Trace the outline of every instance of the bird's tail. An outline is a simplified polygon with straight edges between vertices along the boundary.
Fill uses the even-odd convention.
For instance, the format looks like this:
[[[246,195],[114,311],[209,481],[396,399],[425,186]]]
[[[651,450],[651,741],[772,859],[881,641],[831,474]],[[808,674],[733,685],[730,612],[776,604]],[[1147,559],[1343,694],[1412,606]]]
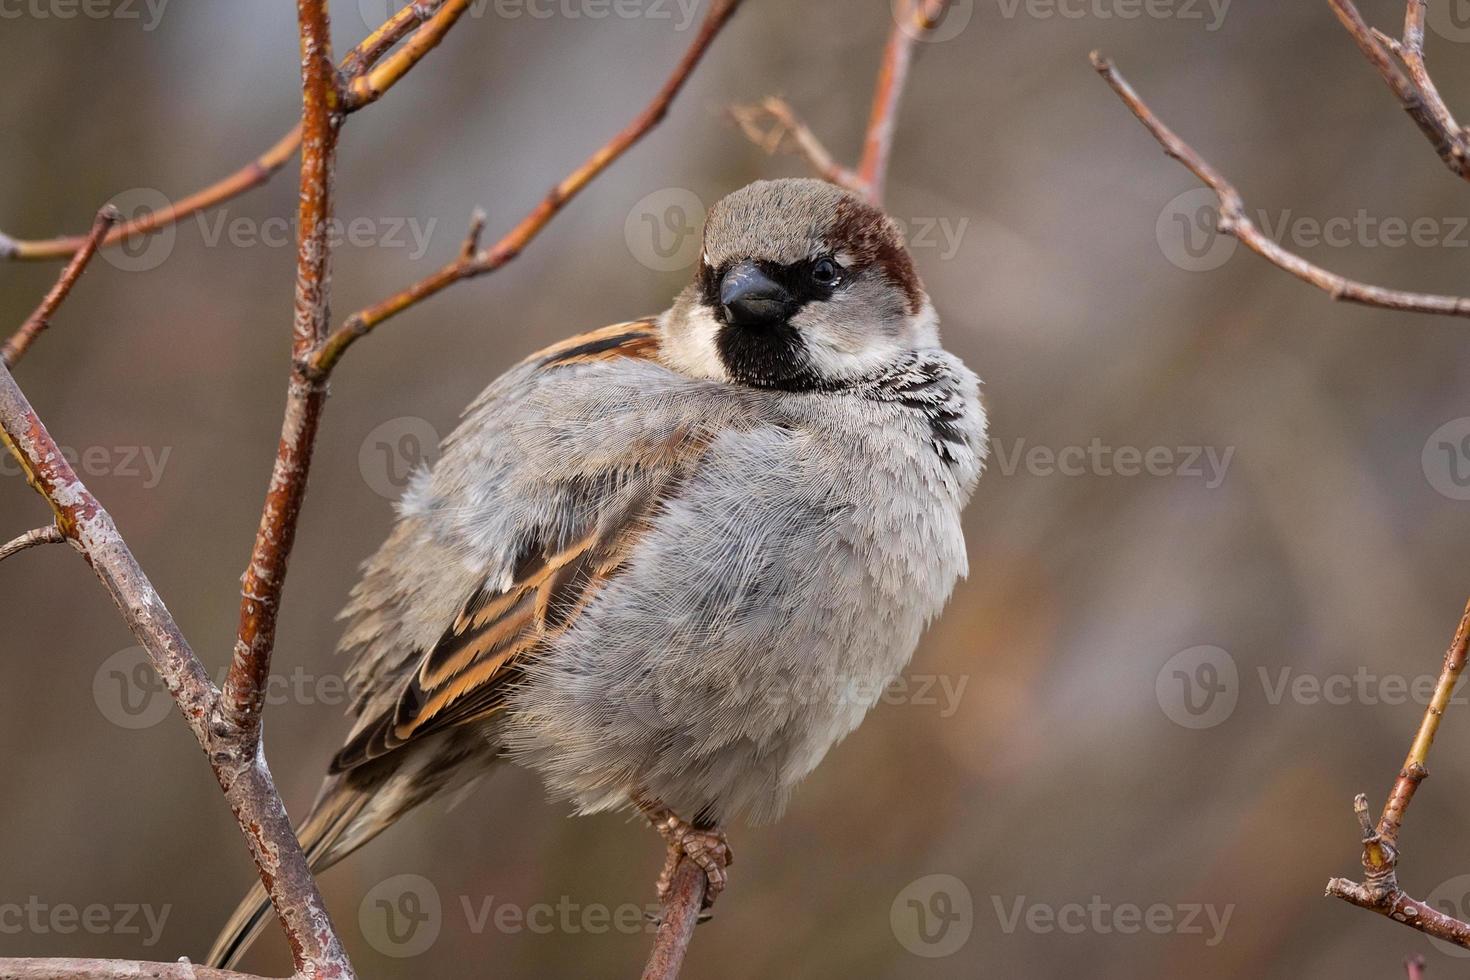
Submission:
[[[317,802],[297,833],[312,871],[320,872],[365,843],[387,826],[387,822],[372,823],[359,819],[372,794],[350,787],[342,776],[333,776],[324,786]],[[221,931],[209,953],[207,962],[211,967],[226,968],[234,966],[270,919],[271,905],[263,885],[257,882],[250,890]]]

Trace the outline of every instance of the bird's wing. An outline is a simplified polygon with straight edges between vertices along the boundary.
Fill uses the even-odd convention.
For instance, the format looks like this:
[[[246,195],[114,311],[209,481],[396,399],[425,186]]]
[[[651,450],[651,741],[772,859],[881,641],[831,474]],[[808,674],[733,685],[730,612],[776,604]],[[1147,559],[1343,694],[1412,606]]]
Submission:
[[[652,426],[638,438],[610,440],[592,461],[514,459],[501,467],[535,471],[536,477],[516,481],[517,492],[561,500],[561,517],[545,526],[515,528],[514,559],[482,579],[433,647],[417,652],[416,666],[396,675],[393,690],[368,692],[354,735],[333,760],[332,772],[351,770],[426,735],[485,718],[504,704],[507,686],[518,674],[518,663],[547,640],[570,627],[600,589],[625,566],[633,546],[660,507],[698,462],[707,442],[695,420],[689,425]],[[570,377],[597,374],[596,363],[612,369],[617,358],[651,360],[659,345],[653,324],[642,320],[580,335],[537,353],[506,379],[519,387],[543,385],[552,393]],[[596,419],[547,420],[533,417],[530,422],[502,423],[540,427],[555,428],[556,424],[597,426]],[[471,414],[508,397],[493,386]]]

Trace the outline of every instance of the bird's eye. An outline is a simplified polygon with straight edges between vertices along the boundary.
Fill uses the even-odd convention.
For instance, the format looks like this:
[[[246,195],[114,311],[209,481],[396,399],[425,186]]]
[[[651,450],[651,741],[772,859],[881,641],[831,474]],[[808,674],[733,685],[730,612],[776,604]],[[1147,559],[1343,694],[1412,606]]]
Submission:
[[[842,277],[842,268],[833,258],[825,257],[816,261],[811,268],[811,278],[819,285],[828,287],[836,285]]]

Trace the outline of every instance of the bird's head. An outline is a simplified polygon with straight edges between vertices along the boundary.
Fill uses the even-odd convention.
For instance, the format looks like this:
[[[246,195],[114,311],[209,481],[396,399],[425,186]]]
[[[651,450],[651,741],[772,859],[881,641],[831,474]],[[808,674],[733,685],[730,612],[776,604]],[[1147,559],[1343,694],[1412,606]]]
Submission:
[[[662,320],[664,359],[688,375],[785,390],[836,389],[879,373],[897,363],[908,350],[938,344],[936,319],[896,224],[878,208],[845,189],[812,178],[758,181],[722,199],[711,209],[704,229],[702,261],[694,280]]]

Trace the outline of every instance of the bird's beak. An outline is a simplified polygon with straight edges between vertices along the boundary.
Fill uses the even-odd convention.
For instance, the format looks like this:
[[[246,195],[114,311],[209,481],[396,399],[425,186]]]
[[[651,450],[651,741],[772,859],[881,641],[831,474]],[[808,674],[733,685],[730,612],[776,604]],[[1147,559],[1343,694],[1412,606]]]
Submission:
[[[727,322],[740,327],[772,327],[782,325],[795,313],[799,306],[785,289],[766,275],[754,262],[746,261],[738,264],[728,271],[721,282],[720,301]]]

